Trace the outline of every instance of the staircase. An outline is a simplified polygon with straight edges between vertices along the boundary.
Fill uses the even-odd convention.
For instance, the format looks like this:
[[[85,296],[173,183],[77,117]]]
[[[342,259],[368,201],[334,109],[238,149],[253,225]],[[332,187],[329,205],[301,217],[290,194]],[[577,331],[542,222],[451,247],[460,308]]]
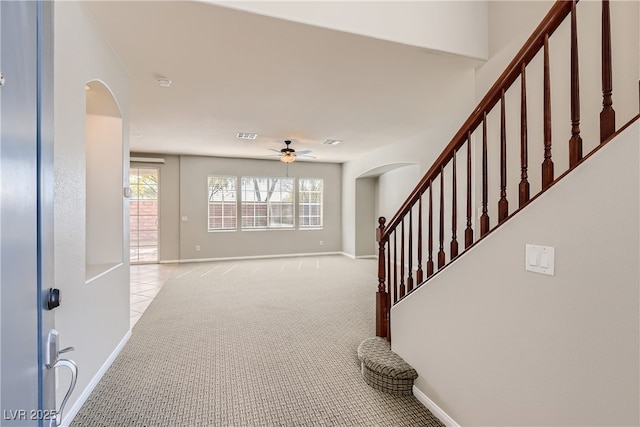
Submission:
[[[633,148],[639,131],[637,107],[618,110],[618,117],[626,117],[617,127],[613,87],[615,66],[611,49],[625,50],[623,44],[612,45],[611,9],[618,3],[557,1],[391,219],[380,218],[376,234],[378,245],[378,284],[376,296],[376,346],[391,339],[392,321],[398,336],[393,349],[416,369],[416,387],[463,425],[638,425],[638,391],[631,378],[638,378],[638,285],[627,277],[637,277],[637,257],[619,253],[634,237],[617,246],[626,234],[601,232],[601,225],[611,226],[625,209],[634,209],[637,235],[637,143],[625,162],[615,143]],[[593,249],[612,253],[604,267],[600,267],[600,257],[579,261],[580,268],[595,272],[606,268],[613,277],[610,294],[603,291],[609,284],[595,273],[601,286],[595,290],[584,282],[563,286],[572,279],[546,281],[529,275],[521,282],[477,285],[473,280],[483,275],[497,276],[502,262],[492,257],[503,236],[525,230],[524,220],[549,240],[554,210],[544,208],[552,201],[578,218],[580,209],[588,209],[591,198],[600,212],[617,212],[599,222],[591,216],[583,230],[578,222],[563,225],[577,240],[597,245],[607,241],[610,246]],[[598,81],[584,81],[578,46],[578,12],[582,6],[600,8],[600,25],[587,29],[601,35],[601,45],[587,48],[598,52]],[[567,37],[567,68],[558,72],[550,53],[558,37]],[[557,116],[568,117],[565,140],[553,140],[552,124]],[[361,357],[364,380],[375,387],[367,377],[383,373],[386,369]],[[621,170],[608,171],[597,160],[612,157]],[[547,313],[566,314],[566,324],[551,324]],[[587,193],[579,207],[571,211],[572,193]],[[596,100],[580,94],[598,85],[601,96]],[[570,76],[566,84],[551,86],[557,72]],[[506,267],[520,262],[520,253],[507,258],[501,250]],[[594,314],[583,331],[571,323]],[[540,381],[519,378],[526,369]],[[469,313],[462,323],[455,312]],[[560,92],[566,102],[553,104]],[[635,327],[625,321],[635,315]],[[487,292],[502,299],[483,298]],[[620,274],[636,267],[636,274]],[[518,171],[518,181],[507,171]],[[581,117],[581,111],[599,112]],[[514,98],[519,111],[513,115]],[[531,108],[538,97],[542,104]],[[422,310],[429,316],[415,316]],[[529,281],[539,287],[532,291]],[[532,120],[541,111],[541,120]],[[565,271],[574,267],[564,263]]]
[[[602,83],[602,109],[599,115],[599,144],[588,155],[583,155],[583,142],[581,134],[579,61],[578,48],[577,1],[558,0],[423,177],[391,220],[381,217],[376,233],[378,245],[378,287],[376,297],[376,336],[391,340],[391,307],[408,296],[505,223],[597,151],[616,134],[616,113],[613,107],[611,29],[609,0],[602,1],[602,47],[601,51]],[[550,47],[551,36],[565,21],[569,20],[570,30],[570,82],[564,87],[557,87],[558,92],[568,87],[570,102],[570,139],[566,143],[569,153],[569,168],[560,175],[554,161],[552,146],[552,113]],[[533,91],[543,91],[542,142],[535,147],[529,140],[531,129],[528,117],[530,113],[527,97]],[[507,117],[506,99],[514,92],[519,92],[520,110],[518,119],[508,123],[521,129],[519,142],[507,141]],[[543,77],[542,88],[526,86],[529,63],[542,56]],[[540,190],[532,194],[533,184],[529,182],[530,169],[529,160],[536,153],[542,154]],[[508,167],[521,170],[516,192],[513,183],[508,184],[507,164],[515,150],[519,151],[519,164]],[[499,175],[499,196],[495,205],[491,206],[489,179]],[[490,170],[488,160],[493,142],[499,152],[498,170]],[[509,193],[518,192],[517,207],[510,211]],[[474,229],[474,206],[480,204],[479,229]],[[499,141],[493,141],[488,135],[499,134]],[[497,221],[489,216],[492,209],[497,215]],[[478,160],[471,154],[481,153]],[[475,191],[481,193],[476,201]]]

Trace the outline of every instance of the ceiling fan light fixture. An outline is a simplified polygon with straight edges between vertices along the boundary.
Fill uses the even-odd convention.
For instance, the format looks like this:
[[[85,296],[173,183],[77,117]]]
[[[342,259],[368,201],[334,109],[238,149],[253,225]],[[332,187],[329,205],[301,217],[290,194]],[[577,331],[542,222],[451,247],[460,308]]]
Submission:
[[[286,153],[280,157],[280,161],[288,164],[289,163],[293,163],[295,160],[295,154],[293,153]]]

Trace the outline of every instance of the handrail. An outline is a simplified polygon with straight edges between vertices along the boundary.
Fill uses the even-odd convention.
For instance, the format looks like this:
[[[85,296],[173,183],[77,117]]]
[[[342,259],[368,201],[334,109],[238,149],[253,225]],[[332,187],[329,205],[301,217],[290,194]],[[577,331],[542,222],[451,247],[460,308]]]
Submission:
[[[497,104],[501,97],[502,91],[510,87],[520,75],[522,64],[526,65],[531,61],[544,45],[545,37],[551,35],[560,25],[571,11],[572,5],[571,1],[558,0],[553,6],[514,58],[477,106],[417,185],[394,216],[386,225],[382,238],[387,238],[390,231],[395,229],[426,190],[433,179],[437,177],[440,172],[441,167],[447,165],[453,155],[454,151],[458,150],[466,141],[468,133],[476,129],[482,122],[484,113],[489,111]]]
[[[567,17],[571,15],[570,65],[571,137],[568,142],[569,154],[569,169],[560,178],[577,166],[595,150],[583,157],[580,130],[580,104],[576,1],[557,0],[531,35],[431,166],[389,222],[384,217],[380,218],[377,230],[378,254],[378,285],[376,299],[376,335],[390,339],[390,308],[407,296],[476,243],[472,223],[472,167],[471,144],[481,145],[482,155],[481,164],[482,176],[475,179],[482,192],[481,208],[482,214],[479,218],[479,229],[475,233],[481,239],[498,227],[555,183],[552,152],[551,76],[549,53],[549,39]],[[541,190],[536,194],[530,195],[528,172],[527,102],[526,67],[541,52],[543,53],[542,146],[533,149],[543,156],[541,176]],[[507,158],[505,93],[519,78],[521,87],[520,126],[520,181],[518,185],[518,208],[510,215],[507,196]],[[600,115],[600,142],[604,144],[615,132],[615,111],[612,104],[611,30],[609,8],[609,0],[602,0],[602,111]],[[497,223],[491,228],[488,212],[487,116],[499,104],[500,121],[499,154],[500,197],[497,203]],[[466,227],[464,231],[464,249],[459,252],[458,233],[461,229],[457,221],[458,208],[456,154],[466,144]],[[445,250],[445,189],[451,209],[450,249]],[[423,221],[427,221],[428,236],[426,242],[426,275],[423,269]],[[414,244],[417,248],[417,267],[414,280]],[[424,219],[423,203],[429,203]],[[417,221],[417,233],[412,226]],[[439,212],[434,212],[434,202]],[[449,185],[444,186],[445,176]],[[432,192],[438,194],[435,201]],[[437,234],[433,230],[436,222]],[[438,245],[434,248],[434,239]]]

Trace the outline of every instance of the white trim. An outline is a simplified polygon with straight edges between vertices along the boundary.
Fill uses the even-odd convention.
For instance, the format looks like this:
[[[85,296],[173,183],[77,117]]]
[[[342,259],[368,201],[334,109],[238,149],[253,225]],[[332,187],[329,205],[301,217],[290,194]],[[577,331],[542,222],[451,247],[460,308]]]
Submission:
[[[300,257],[320,256],[331,255],[345,255],[341,252],[321,252],[317,253],[300,253],[267,255],[255,256],[226,257],[214,258],[185,259],[183,259],[176,261],[163,261],[160,263],[167,263],[171,262],[184,263],[210,262],[217,261],[240,260],[262,259],[277,258]]]
[[[312,256],[335,255],[341,255],[351,259],[377,259],[377,256],[365,256],[357,257],[351,254],[344,252],[321,252],[319,253],[311,253],[289,254],[281,254],[271,255],[255,256],[233,257],[212,258],[202,259],[193,259],[171,260],[162,260],[157,262],[160,264],[173,264],[182,263],[205,262],[217,261],[234,260],[248,260],[253,259],[276,258],[295,257]]]
[[[96,386],[110,367],[131,336],[131,330],[129,329],[118,344],[114,350],[109,356],[102,366],[94,376],[82,393],[75,402],[73,406],[69,409],[66,415],[64,414],[61,424],[64,427],[68,427],[71,423]]]
[[[413,393],[416,398],[428,409],[432,412],[434,416],[438,418],[445,426],[450,427],[460,427],[460,425],[455,421],[444,411],[428,397],[422,392],[413,384]]]
[[[166,159],[162,158],[150,157],[130,157],[130,163],[155,163],[164,164]]]
[[[340,252],[335,254],[340,254],[344,256],[355,260],[360,259],[378,259],[378,256],[376,255],[364,255],[358,256],[348,253],[344,252]]]

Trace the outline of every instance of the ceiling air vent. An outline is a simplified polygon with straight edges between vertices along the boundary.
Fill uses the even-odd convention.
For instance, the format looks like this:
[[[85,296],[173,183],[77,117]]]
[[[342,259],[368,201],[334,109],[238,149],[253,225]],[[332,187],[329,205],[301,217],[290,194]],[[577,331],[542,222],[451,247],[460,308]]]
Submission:
[[[340,140],[330,139],[325,140],[322,144],[327,145],[337,145],[342,143],[342,141]]]
[[[241,139],[254,140],[256,139],[258,135],[256,133],[238,132],[237,131],[236,138]]]

